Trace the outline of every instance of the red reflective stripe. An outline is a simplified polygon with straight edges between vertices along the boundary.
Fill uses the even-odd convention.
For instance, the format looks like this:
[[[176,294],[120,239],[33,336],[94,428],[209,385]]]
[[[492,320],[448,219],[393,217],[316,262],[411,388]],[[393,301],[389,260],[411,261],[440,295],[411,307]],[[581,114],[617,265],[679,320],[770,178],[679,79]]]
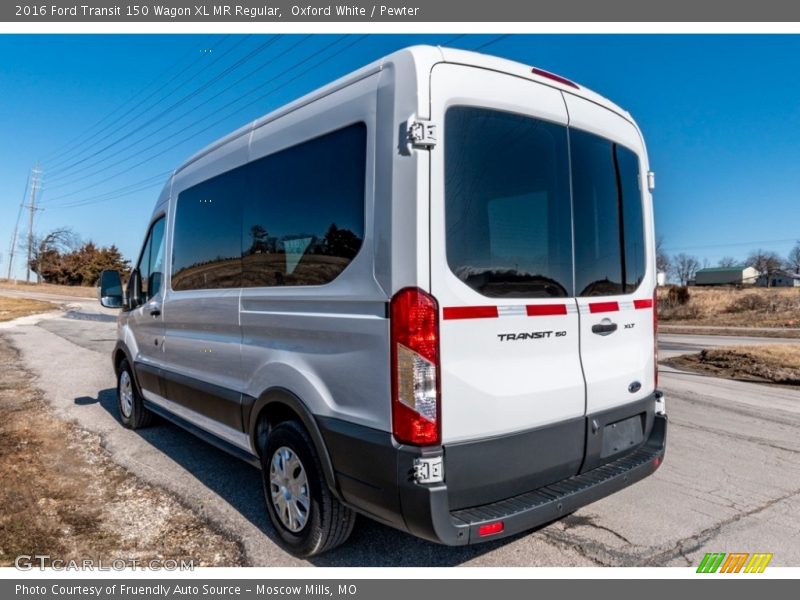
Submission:
[[[468,306],[466,307],[445,307],[443,310],[443,317],[445,320],[458,319],[486,318],[498,318],[498,310],[496,306]]]
[[[652,308],[653,304],[653,300],[648,298],[649,299],[638,299],[634,300],[634,309],[643,309]]]
[[[590,313],[615,312],[619,310],[618,302],[604,302],[590,303],[589,305]]]
[[[527,305],[526,308],[528,316],[539,316],[562,315],[567,315],[567,306],[563,304],[545,304],[543,305]]]

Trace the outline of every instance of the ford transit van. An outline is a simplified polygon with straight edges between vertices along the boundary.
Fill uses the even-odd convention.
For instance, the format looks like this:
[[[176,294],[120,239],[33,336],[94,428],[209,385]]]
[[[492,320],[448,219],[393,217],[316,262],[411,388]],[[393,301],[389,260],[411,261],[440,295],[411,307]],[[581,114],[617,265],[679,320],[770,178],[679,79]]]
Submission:
[[[105,272],[101,279],[101,302],[121,308],[114,359],[121,423],[135,430],[158,414],[260,468],[267,510],[282,545],[298,556],[316,555],[346,541],[357,513],[425,539],[449,545],[475,544],[538,527],[642,479],[657,470],[664,456],[667,422],[664,398],[657,388],[655,269],[652,178],[641,132],[628,112],[582,86],[540,69],[475,53],[435,47],[413,47],[392,54],[255,121],[208,146],[173,171],[156,204],[142,249],[124,290],[118,273]]]

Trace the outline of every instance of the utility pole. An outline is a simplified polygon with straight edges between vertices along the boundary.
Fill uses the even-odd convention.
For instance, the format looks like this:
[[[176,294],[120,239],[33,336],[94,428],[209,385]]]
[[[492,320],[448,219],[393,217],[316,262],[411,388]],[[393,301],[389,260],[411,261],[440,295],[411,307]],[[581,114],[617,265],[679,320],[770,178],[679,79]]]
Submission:
[[[30,203],[26,206],[29,210],[28,239],[28,246],[26,270],[26,282],[30,282],[30,264],[33,257],[33,223],[36,210],[42,210],[36,208],[36,195],[39,183],[40,172],[38,160],[32,172]]]
[[[7,279],[11,281],[14,258],[16,251],[19,225],[23,208],[25,204],[25,199],[28,193],[31,177],[29,172],[25,188],[19,207],[14,229],[13,232],[11,244],[9,251],[9,262],[8,266]],[[15,278],[15,284],[16,282],[16,276]]]
[[[17,241],[18,228],[16,225],[12,235],[11,248],[9,254],[9,260],[7,276],[7,280],[11,280],[13,262],[14,258],[15,248]]]

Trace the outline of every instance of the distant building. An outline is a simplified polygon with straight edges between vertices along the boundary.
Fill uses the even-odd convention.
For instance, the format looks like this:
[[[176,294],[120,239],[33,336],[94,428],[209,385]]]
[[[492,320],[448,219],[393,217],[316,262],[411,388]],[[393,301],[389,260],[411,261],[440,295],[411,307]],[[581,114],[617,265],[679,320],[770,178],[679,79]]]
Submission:
[[[800,287],[800,275],[782,271],[772,274],[769,278],[769,286],[767,286],[767,277],[762,275],[757,278],[757,285],[763,287]]]
[[[658,273],[657,271],[657,284],[658,286],[662,286],[666,285],[666,278],[667,274],[663,271],[659,271]]]
[[[730,267],[703,268],[697,271],[695,277],[694,284],[698,286],[729,285],[755,285],[759,277],[759,273],[755,268],[742,265]]]

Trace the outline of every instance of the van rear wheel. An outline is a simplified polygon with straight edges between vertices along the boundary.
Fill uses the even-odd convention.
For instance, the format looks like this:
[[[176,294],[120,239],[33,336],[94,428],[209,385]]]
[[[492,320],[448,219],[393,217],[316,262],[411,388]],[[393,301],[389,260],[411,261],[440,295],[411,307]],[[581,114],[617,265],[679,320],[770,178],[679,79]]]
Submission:
[[[127,359],[123,359],[118,367],[117,392],[118,408],[121,422],[126,427],[134,430],[149,426],[153,419],[153,413],[145,407],[136,385],[131,367]]]
[[[333,496],[324,479],[320,461],[313,443],[302,425],[294,421],[286,421],[275,426],[269,433],[261,453],[262,479],[266,505],[270,518],[283,546],[295,556],[310,557],[331,549],[345,542],[352,531],[355,520],[355,513],[343,505]]]

